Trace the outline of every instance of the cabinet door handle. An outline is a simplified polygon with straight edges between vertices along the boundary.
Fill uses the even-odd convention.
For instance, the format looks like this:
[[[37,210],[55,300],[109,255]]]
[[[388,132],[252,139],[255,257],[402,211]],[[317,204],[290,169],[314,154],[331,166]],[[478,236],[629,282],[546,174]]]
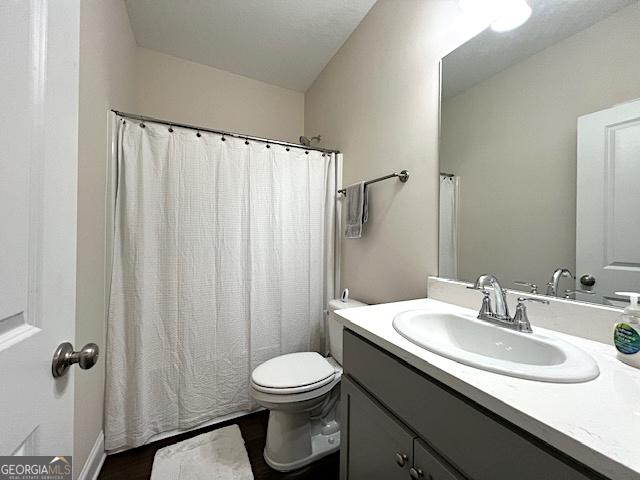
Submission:
[[[419,480],[423,478],[424,478],[424,473],[420,468],[412,467],[409,472],[412,479],[415,480]]]
[[[408,457],[406,454],[400,453],[396,453],[396,455],[395,457],[397,465],[401,467],[404,467],[408,459]]]

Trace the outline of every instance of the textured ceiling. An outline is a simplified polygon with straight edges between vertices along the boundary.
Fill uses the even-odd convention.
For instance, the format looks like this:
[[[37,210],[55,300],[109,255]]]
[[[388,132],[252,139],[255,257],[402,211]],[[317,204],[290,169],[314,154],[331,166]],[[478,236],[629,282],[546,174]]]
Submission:
[[[639,0],[528,0],[533,10],[531,18],[522,26],[510,32],[498,33],[487,29],[448,55],[443,60],[442,96],[447,99],[460,93],[518,62],[600,21],[621,9],[632,4],[640,8]]]
[[[300,91],[306,90],[372,7],[377,0],[125,0],[137,45],[276,85]]]

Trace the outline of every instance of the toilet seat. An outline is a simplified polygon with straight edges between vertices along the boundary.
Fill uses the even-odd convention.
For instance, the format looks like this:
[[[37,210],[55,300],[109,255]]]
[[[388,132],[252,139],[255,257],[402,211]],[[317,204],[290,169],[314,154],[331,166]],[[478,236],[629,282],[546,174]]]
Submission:
[[[299,352],[276,357],[265,362],[256,368],[251,375],[251,385],[257,391],[273,395],[290,395],[311,392],[332,383],[339,372],[331,362],[316,352]]]

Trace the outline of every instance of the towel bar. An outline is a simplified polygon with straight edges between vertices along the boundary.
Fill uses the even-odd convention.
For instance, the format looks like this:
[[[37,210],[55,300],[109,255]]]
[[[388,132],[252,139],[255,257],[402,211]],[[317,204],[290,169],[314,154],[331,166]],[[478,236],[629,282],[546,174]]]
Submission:
[[[408,181],[409,177],[409,173],[407,170],[403,170],[399,173],[395,172],[391,173],[391,174],[376,178],[365,182],[365,185],[369,185],[378,182],[388,179],[397,177],[400,182],[404,183]],[[344,188],[337,191],[341,194],[346,194],[346,189]]]

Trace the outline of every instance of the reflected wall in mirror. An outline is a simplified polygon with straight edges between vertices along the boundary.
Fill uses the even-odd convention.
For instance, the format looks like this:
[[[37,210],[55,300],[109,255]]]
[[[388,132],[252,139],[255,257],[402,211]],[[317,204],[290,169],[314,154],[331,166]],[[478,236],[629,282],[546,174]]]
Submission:
[[[487,29],[442,60],[442,86],[440,164],[441,174],[440,223],[440,276],[472,282],[481,273],[494,273],[507,288],[540,293],[618,306],[627,303],[616,291],[640,291],[640,3],[636,0],[530,0],[533,13],[529,21],[513,32],[497,33]]]

